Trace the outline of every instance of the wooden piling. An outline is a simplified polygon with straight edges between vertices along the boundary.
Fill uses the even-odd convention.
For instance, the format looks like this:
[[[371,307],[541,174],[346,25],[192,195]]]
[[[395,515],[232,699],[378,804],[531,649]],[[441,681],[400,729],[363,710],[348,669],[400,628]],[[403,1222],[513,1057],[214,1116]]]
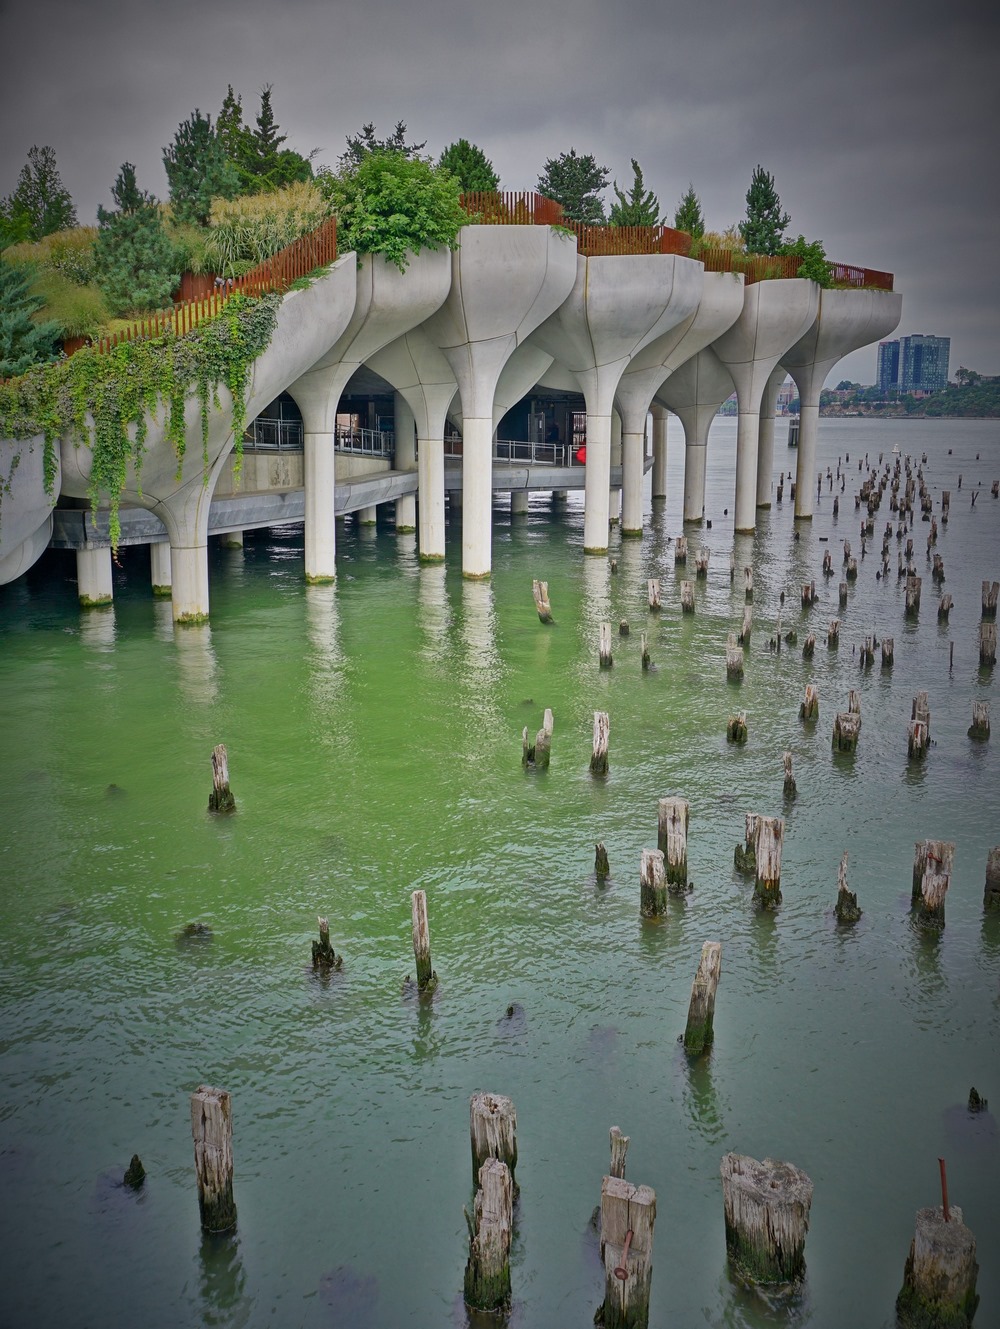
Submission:
[[[141,1189],[145,1181],[146,1171],[138,1154],[133,1154],[129,1166],[123,1176],[123,1186],[136,1191]]]
[[[651,658],[646,634],[642,632],[640,641],[641,651],[641,668],[643,672],[649,671],[651,667]]]
[[[916,841],[915,848],[911,901],[912,907],[921,923],[934,927],[943,927],[945,922],[945,900],[953,867],[955,848],[955,843],[935,840]]]
[[[649,1304],[652,1268],[652,1250],[656,1208],[655,1192],[647,1186],[634,1187],[622,1178],[608,1177],[603,1178],[601,1204],[601,1238],[605,1270],[605,1298],[599,1316],[604,1329],[646,1329],[649,1318]]]
[[[630,635],[630,626],[627,619],[624,618],[619,621],[619,637],[626,637]]]
[[[823,575],[828,578],[833,576],[834,572],[832,558],[832,554],[830,550],[826,550],[824,553],[822,568]]]
[[[611,1177],[621,1179],[625,1177],[626,1159],[630,1137],[623,1135],[618,1126],[611,1126],[610,1131],[610,1166],[609,1173]]]
[[[982,595],[981,608],[982,618],[995,620],[997,616],[998,594],[1000,594],[1000,582],[996,581],[982,580]]]
[[[975,1237],[965,1225],[961,1207],[944,1205],[917,1210],[915,1232],[905,1266],[903,1285],[895,1303],[899,1329],[960,1329],[972,1325],[979,1298],[976,1292],[977,1270]]]
[[[744,648],[748,648],[750,644],[752,629],[753,611],[751,605],[746,605],[744,609],[741,627],[738,637],[738,644]]]
[[[785,797],[789,799],[794,799],[797,795],[797,787],[792,770],[793,754],[789,751],[783,752],[783,768],[784,772],[783,783],[783,792]]]
[[[190,1098],[191,1122],[202,1229],[210,1233],[228,1232],[236,1226],[237,1216],[233,1192],[232,1107],[230,1094],[226,1090],[200,1085]]]
[[[744,675],[744,652],[742,647],[737,644],[736,634],[731,632],[728,636],[726,651],[726,672],[728,681],[741,681]]]
[[[926,727],[928,738],[930,733],[930,715],[928,691],[918,691],[914,696],[911,707],[911,720],[923,722]]]
[[[979,656],[981,666],[992,667],[996,663],[997,640],[997,622],[982,621],[980,625]]]
[[[1000,845],[988,850],[987,859],[984,898],[984,911],[989,912],[1000,912]]]
[[[936,553],[933,555],[932,576],[932,581],[940,585],[946,580],[943,559],[941,555]]]
[[[866,636],[861,646],[860,659],[860,664],[862,668],[869,668],[874,664],[875,652],[875,645],[871,636]]]
[[[482,1167],[490,1159],[498,1160],[508,1168],[515,1194],[517,1190],[516,1171],[518,1157],[516,1137],[516,1111],[512,1099],[506,1096],[477,1090],[470,1098],[470,1134],[473,1180],[475,1185]]]
[[[592,755],[590,763],[590,770],[593,775],[607,775],[609,768],[608,750],[609,746],[609,714],[604,712],[594,712],[593,719],[593,734]]]
[[[907,754],[909,760],[921,759],[926,756],[928,739],[926,726],[922,721],[912,720],[908,724],[908,737]]]
[[[714,1014],[716,994],[721,972],[721,942],[704,942],[699,963],[693,983],[686,1026],[683,1040],[685,1051],[692,1055],[699,1055],[710,1047],[714,1038]]]
[[[680,585],[681,599],[681,605],[683,613],[695,613],[694,591],[693,584],[690,580],[682,580]]]
[[[543,623],[549,623],[553,621],[548,591],[548,585],[547,581],[533,580],[532,588],[534,600],[539,619]]]
[[[684,536],[678,536],[675,542],[675,565],[686,565],[687,561],[687,538]]]
[[[640,912],[643,917],[652,918],[667,914],[667,890],[664,863],[664,854],[659,850],[643,849],[641,853],[640,874]]]
[[[919,612],[922,579],[914,574],[909,574],[906,579],[905,586],[905,616],[910,617],[916,617]]]
[[[475,1310],[496,1313],[505,1311],[509,1306],[511,1294],[510,1257],[513,1208],[513,1186],[511,1176],[506,1164],[490,1157],[483,1164],[477,1175],[477,1188],[472,1221],[466,1216],[470,1231],[470,1251],[464,1275],[464,1298],[466,1305]]]
[[[701,578],[707,578],[710,558],[710,550],[703,545],[696,556],[696,577]]]
[[[546,708],[543,714],[543,723],[541,729],[537,731],[533,744],[529,738],[529,732],[526,726],[522,732],[522,766],[545,770],[550,764],[551,742],[554,726],[553,714],[550,708]]]
[[[811,683],[806,686],[804,699],[799,708],[799,719],[808,722],[815,722],[819,715],[819,688]]]
[[[426,897],[424,890],[414,890],[411,896],[411,914],[412,938],[416,967],[417,986],[419,991],[431,990],[437,983],[437,975],[432,969]]]
[[[752,602],[754,597],[753,580],[753,571],[752,567],[748,566],[744,568],[745,588],[745,598],[747,602]]]
[[[608,856],[606,848],[603,842],[597,842],[595,846],[595,874],[599,881],[605,879],[610,876],[610,868]]]
[[[213,788],[209,798],[208,811],[223,814],[233,812],[236,807],[235,799],[230,789],[227,751],[224,744],[219,744],[214,748],[211,756],[213,776]]]
[[[342,957],[336,954],[331,943],[328,919],[318,915],[317,920],[319,931],[319,941],[313,940],[311,944],[312,964],[313,971],[322,971],[339,970],[342,966]]]
[[[733,551],[730,551],[729,560],[729,574],[731,583],[733,583],[735,579],[735,570],[736,566],[735,561],[735,555]]]
[[[745,841],[743,845],[737,844],[734,851],[734,866],[736,870],[745,873],[756,872],[756,848],[758,831],[761,818],[759,814],[747,812],[745,816]]]
[[[843,566],[846,568],[851,560],[851,545],[849,541],[845,540],[843,543]]]
[[[892,669],[894,662],[894,639],[891,637],[884,637],[881,642],[881,667],[883,670]]]
[[[856,751],[861,725],[861,715],[849,712],[839,712],[835,717],[833,730],[832,745],[834,750],[843,753],[852,753]]]
[[[816,640],[815,633],[809,632],[804,640],[802,654],[804,659],[810,659],[814,657],[815,652]]]
[[[848,852],[844,850],[838,872],[838,893],[835,908],[835,915],[839,924],[850,924],[856,922],[862,916],[862,910],[858,907],[857,895],[849,890],[847,874]]]
[[[678,797],[664,797],[658,801],[658,848],[664,855],[666,883],[671,893],[685,893],[691,889],[688,878],[687,838],[690,816],[689,800]]]
[[[850,558],[845,571],[845,578],[847,583],[857,580],[858,572],[858,566],[856,558]]]
[[[748,730],[745,710],[741,711],[729,717],[726,734],[727,742],[739,745],[743,745],[747,742]]]
[[[599,645],[599,662],[600,668],[610,668],[613,664],[613,658],[611,646],[611,625],[603,622],[600,626]]]
[[[946,594],[941,597],[939,602],[937,614],[939,621],[947,621],[951,609],[953,604],[952,595]]]
[[[803,608],[810,608],[817,598],[815,587],[815,582],[814,580],[809,583],[803,583],[801,589],[801,603]]]
[[[658,612],[661,608],[661,588],[659,579],[651,578],[647,582],[648,600],[649,612]]]
[[[782,897],[780,887],[781,861],[784,826],[784,819],[761,816],[758,824],[755,850],[756,858],[754,900],[763,909],[774,909],[780,904]]]
[[[848,600],[848,585],[846,581],[840,581],[838,589],[838,597],[839,605],[842,607],[846,605]]]
[[[968,737],[975,740],[984,741],[990,737],[989,702],[981,700],[972,702],[973,716],[972,723],[968,731]]]
[[[734,1153],[724,1155],[721,1166],[728,1257],[737,1273],[754,1284],[778,1284],[799,1282],[805,1273],[804,1247],[809,1224],[813,1184],[805,1173],[791,1164],[767,1158],[762,1161]]]

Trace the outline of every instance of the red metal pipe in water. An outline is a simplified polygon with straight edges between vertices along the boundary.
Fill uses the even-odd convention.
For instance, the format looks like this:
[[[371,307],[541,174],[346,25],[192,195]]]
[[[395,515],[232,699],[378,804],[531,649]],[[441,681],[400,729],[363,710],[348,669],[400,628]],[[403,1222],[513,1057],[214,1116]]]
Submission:
[[[614,1269],[615,1277],[622,1281],[626,1281],[628,1277],[628,1257],[631,1243],[633,1236],[633,1230],[629,1229],[626,1234],[626,1240],[623,1248],[622,1263]]]

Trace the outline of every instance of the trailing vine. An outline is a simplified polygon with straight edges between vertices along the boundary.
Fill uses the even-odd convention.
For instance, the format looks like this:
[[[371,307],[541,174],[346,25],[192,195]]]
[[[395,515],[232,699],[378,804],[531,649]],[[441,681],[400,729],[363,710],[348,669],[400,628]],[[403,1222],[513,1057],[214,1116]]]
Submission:
[[[203,461],[207,483],[210,408],[219,406],[219,387],[226,386],[232,397],[232,426],[235,438],[236,472],[241,466],[249,372],[254,361],[267,347],[273,334],[281,296],[269,295],[255,299],[238,292],[229,299],[220,315],[180,338],[169,332],[156,338],[124,342],[104,353],[88,347],[61,361],[33,368],[19,378],[0,383],[0,437],[24,441],[41,433],[44,440],[43,474],[46,494],[53,496],[58,463],[56,447],[60,438],[89,446],[93,454],[88,495],[94,522],[101,497],[109,500],[111,545],[116,550],[120,536],[119,506],[130,462],[140,482],[150,416],[156,421],[161,404],[165,409],[164,432],[178,459],[178,480],[187,446],[184,418],[185,405],[193,393],[199,402]]]

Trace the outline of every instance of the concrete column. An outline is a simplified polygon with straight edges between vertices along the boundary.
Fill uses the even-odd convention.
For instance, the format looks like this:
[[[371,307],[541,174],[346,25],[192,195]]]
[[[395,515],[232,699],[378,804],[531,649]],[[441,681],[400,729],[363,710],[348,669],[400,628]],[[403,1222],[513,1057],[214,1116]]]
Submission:
[[[814,510],[815,478],[819,412],[818,402],[807,405],[800,400],[800,421],[796,476],[795,518],[812,519]]]
[[[529,492],[526,490],[511,491],[511,516],[520,516],[527,515],[529,510]]]
[[[359,525],[364,526],[377,526],[377,505],[371,505],[361,508],[358,512],[357,516]]]
[[[416,440],[414,415],[402,393],[397,391],[394,396],[395,469],[401,471],[412,471],[416,469]],[[395,500],[395,525],[397,534],[416,531],[416,498],[412,494]]]
[[[432,563],[443,562],[445,555],[445,501],[444,478],[444,451],[442,439],[421,438],[418,443],[417,458],[419,505],[418,549],[421,562]]]
[[[242,529],[221,534],[219,538],[220,547],[227,549],[242,550],[244,544],[243,533]]]
[[[79,604],[83,607],[98,607],[111,604],[113,599],[112,558],[110,547],[77,549],[76,556]]]
[[[151,565],[151,584],[153,596],[157,598],[169,598],[171,594],[172,582],[171,569],[170,546],[168,540],[150,545]]]
[[[611,419],[611,468],[618,468],[622,466],[622,423],[617,411],[613,411]],[[621,505],[622,493],[620,485],[610,489],[609,500],[609,525],[618,525],[621,519]]]
[[[759,412],[755,411],[740,411],[738,418],[734,526],[736,532],[753,532],[755,524],[759,427]]]
[[[622,459],[623,475],[622,498],[622,535],[628,537],[641,537],[643,524],[642,497],[643,464],[644,456],[644,433],[628,431],[622,435]]]
[[[304,431],[305,580],[311,584],[331,582],[336,579],[335,474],[335,436],[334,432]]]
[[[608,548],[610,512],[611,416],[593,416],[588,414],[585,477],[584,553],[605,555]]]
[[[661,408],[653,408],[653,457],[652,480],[652,496],[654,500],[667,498],[667,445],[668,425],[667,412]]]
[[[769,509],[771,505],[771,486],[772,480],[776,399],[777,393],[786,376],[785,367],[778,365],[769,377],[763,393],[759,417],[756,495],[756,507]]]
[[[462,544],[463,556],[462,564],[463,576],[470,579],[485,579],[490,575],[492,538],[492,451],[493,423],[492,416],[485,418],[463,418],[462,498],[463,518]]]
[[[201,623],[207,620],[209,613],[208,543],[198,545],[185,546],[171,545],[172,595],[173,618],[176,623]]]
[[[700,521],[704,514],[707,453],[707,431],[703,434],[699,432],[685,437],[685,461],[683,507],[683,521]]]

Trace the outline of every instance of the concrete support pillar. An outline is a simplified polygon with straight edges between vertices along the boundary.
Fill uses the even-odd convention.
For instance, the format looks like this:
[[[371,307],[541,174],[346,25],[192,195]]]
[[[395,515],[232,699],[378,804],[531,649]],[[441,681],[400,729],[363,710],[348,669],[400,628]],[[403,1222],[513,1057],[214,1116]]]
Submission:
[[[771,374],[765,387],[759,416],[756,494],[756,507],[770,509],[773,466],[775,415],[777,393],[786,376],[785,368],[779,364]]]
[[[397,391],[394,395],[394,405],[395,469],[401,471],[412,471],[416,469],[416,440],[414,416],[403,394]],[[395,500],[395,525],[397,533],[412,532],[416,530],[416,498],[412,494]]]
[[[511,491],[511,516],[520,516],[527,515],[529,510],[529,492],[526,490]]]
[[[171,556],[170,546],[168,540],[150,545],[151,565],[151,584],[153,596],[159,598],[170,598],[172,591]]]
[[[643,524],[642,490],[644,452],[644,433],[629,430],[622,434],[622,462],[623,474],[622,497],[622,535],[628,537],[641,537]]]
[[[362,526],[371,526],[373,527],[377,525],[377,505],[369,505],[358,510],[358,524]]]
[[[617,411],[613,411],[611,419],[611,469],[622,467],[622,423]],[[618,525],[621,519],[621,507],[622,493],[620,485],[610,489],[609,502],[609,525]]]
[[[484,418],[463,418],[462,496],[463,518],[462,545],[462,568],[464,577],[477,580],[488,578],[491,569],[492,527],[492,453],[493,423],[492,416]]]
[[[652,496],[654,500],[667,498],[667,450],[668,420],[667,413],[662,407],[653,407],[653,457],[652,480]]]
[[[220,547],[227,549],[242,550],[244,544],[243,533],[242,529],[221,534],[219,538]]]
[[[734,528],[736,532],[752,533],[755,525],[759,428],[759,411],[740,411],[738,418]]]
[[[336,578],[335,473],[335,436],[334,432],[304,431],[305,573],[306,581],[311,584],[331,582]]]
[[[173,620],[177,623],[201,623],[207,620],[209,613],[208,548],[206,543],[187,546],[171,545],[172,595]]]
[[[815,481],[819,410],[818,401],[807,404],[800,400],[800,421],[796,471],[795,519],[812,519],[814,510]]]
[[[683,511],[683,521],[700,521],[704,515],[707,453],[707,430],[694,432],[685,438],[685,457]]]
[[[608,548],[608,535],[610,514],[611,430],[611,415],[597,416],[588,414],[587,420],[585,482],[584,553],[605,555]]]
[[[444,478],[444,447],[442,439],[421,438],[418,444],[417,459],[419,504],[418,511],[419,522],[418,539],[419,558],[422,562],[431,563],[443,562],[445,557],[445,501]]]
[[[79,603],[83,607],[98,607],[111,604],[113,599],[112,558],[110,547],[78,549],[76,555]]]

